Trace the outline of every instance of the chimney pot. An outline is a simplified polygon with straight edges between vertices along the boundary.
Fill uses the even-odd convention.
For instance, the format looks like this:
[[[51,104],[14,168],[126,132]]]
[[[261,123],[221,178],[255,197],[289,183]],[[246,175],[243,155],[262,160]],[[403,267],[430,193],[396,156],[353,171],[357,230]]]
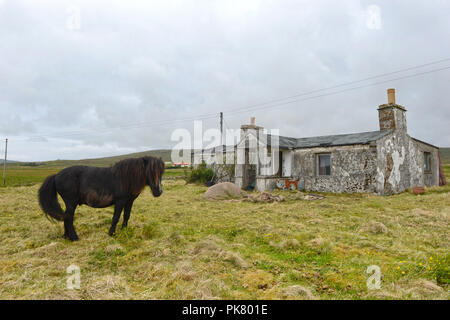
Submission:
[[[388,104],[393,104],[397,103],[395,101],[395,89],[392,88],[387,90],[388,96]]]
[[[252,126],[255,126],[255,117],[251,117],[250,121]]]

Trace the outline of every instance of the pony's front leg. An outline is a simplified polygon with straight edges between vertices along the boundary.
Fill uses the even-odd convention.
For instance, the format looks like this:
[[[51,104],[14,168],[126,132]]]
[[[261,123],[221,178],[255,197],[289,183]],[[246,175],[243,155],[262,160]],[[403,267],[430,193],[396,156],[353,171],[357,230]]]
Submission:
[[[124,208],[124,215],[123,219],[122,228],[123,228],[127,227],[129,218],[130,218],[130,215],[133,203],[135,199],[136,198],[131,198],[126,204]]]
[[[111,226],[109,230],[109,235],[112,236],[114,235],[116,228],[116,226],[120,218],[121,213],[125,205],[126,204],[122,201],[115,203],[115,208]]]

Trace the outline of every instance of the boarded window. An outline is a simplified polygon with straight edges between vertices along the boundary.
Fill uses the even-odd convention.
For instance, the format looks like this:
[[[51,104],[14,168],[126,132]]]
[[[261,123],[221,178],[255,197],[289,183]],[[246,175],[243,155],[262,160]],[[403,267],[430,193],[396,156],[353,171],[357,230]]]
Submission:
[[[427,172],[431,172],[431,153],[427,152],[424,152],[424,171]]]
[[[317,158],[318,160],[318,175],[325,176],[327,176],[331,175],[331,155],[329,154],[319,154]]]

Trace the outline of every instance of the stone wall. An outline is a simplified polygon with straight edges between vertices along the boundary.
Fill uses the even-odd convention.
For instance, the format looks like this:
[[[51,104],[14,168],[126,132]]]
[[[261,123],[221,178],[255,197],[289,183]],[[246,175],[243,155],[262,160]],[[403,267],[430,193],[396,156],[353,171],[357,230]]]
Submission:
[[[427,187],[439,185],[439,160],[438,155],[439,149],[411,138],[409,140],[410,171],[411,175],[410,180],[410,187],[419,186],[427,186]],[[431,172],[424,172],[424,152],[429,152],[431,155]]]
[[[378,194],[388,195],[401,192],[410,187],[410,178],[408,152],[409,148],[409,138],[405,131],[397,130],[392,133],[382,138],[377,141],[378,166],[377,171],[377,187],[376,189]]]
[[[292,177],[295,179],[303,179],[305,184],[305,189],[310,191],[329,192],[334,192],[338,193],[343,192],[349,193],[362,192],[376,192],[376,177],[377,167],[376,160],[377,158],[375,145],[353,145],[351,146],[328,147],[318,148],[300,149],[294,150],[294,155],[292,171]],[[331,176],[319,176],[317,172],[317,156],[322,153],[329,153],[331,156]]]
[[[377,171],[377,185],[376,189],[378,194],[388,195],[402,192],[407,189],[417,186],[431,186],[438,185],[439,181],[438,149],[434,147],[411,138],[405,131],[399,130],[395,130],[394,132],[377,141],[378,164]],[[432,169],[430,173],[424,172],[424,152],[430,152],[432,159]]]
[[[217,183],[224,182],[235,182],[235,165],[233,164],[214,164],[211,166],[214,171],[215,177],[215,179]]]

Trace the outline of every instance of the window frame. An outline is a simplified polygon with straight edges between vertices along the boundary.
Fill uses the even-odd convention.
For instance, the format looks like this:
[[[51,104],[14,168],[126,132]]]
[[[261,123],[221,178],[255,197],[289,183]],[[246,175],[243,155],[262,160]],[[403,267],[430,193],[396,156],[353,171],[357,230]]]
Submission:
[[[332,175],[331,165],[332,159],[332,154],[330,153],[320,153],[316,154],[316,176],[321,177],[331,177]],[[322,156],[328,156],[329,158],[329,174],[320,174],[320,157]]]
[[[424,168],[424,173],[432,173],[432,156],[431,152],[424,152],[424,163],[423,170]]]

